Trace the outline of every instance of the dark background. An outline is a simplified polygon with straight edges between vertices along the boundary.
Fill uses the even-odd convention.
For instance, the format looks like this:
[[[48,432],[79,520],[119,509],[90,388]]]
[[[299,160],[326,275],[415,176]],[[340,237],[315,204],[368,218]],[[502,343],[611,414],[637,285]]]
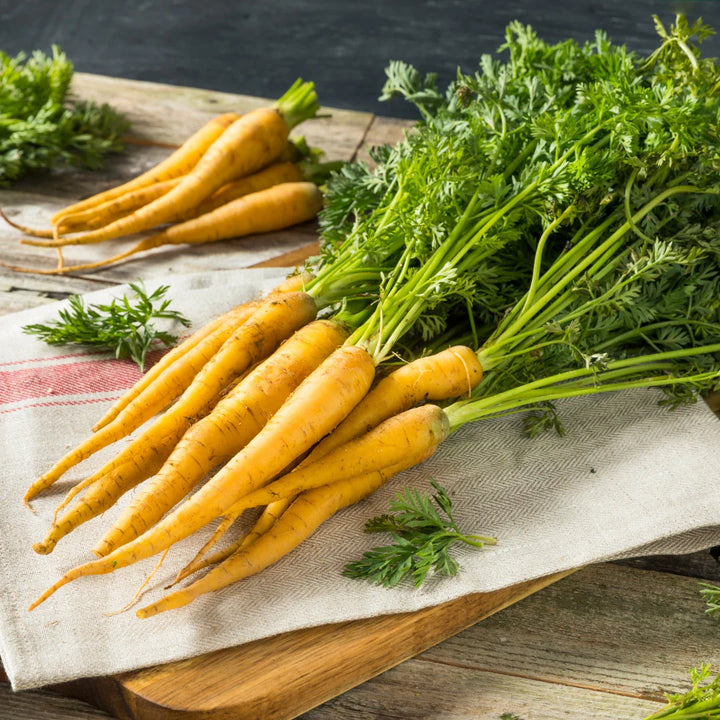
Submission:
[[[246,1],[180,0],[0,0],[0,49],[10,54],[41,49],[47,52],[55,42],[67,53],[78,71],[191,86],[271,98],[279,96],[296,77],[315,81],[323,105],[369,111],[392,116],[412,116],[412,109],[402,101],[381,104],[376,100],[384,80],[384,69],[389,59],[405,60],[424,72],[437,72],[443,86],[455,75],[456,69],[474,70],[481,53],[494,52],[502,42],[507,23],[515,19],[530,24],[548,42],[573,38],[581,42],[592,39],[595,29],[603,28],[614,41],[640,53],[649,53],[657,44],[652,15],[657,13],[667,26],[680,10],[692,21],[698,17],[720,31],[720,0],[474,0],[262,0]],[[714,36],[703,46],[708,55],[720,57],[720,37]]]

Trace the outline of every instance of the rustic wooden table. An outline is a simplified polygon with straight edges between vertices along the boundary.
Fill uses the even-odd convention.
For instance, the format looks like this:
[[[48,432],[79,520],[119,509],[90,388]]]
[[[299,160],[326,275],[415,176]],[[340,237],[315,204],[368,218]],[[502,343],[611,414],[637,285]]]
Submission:
[[[567,717],[615,720],[642,719],[663,704],[662,690],[677,690],[687,686],[687,670],[703,661],[720,662],[720,625],[705,614],[697,579],[720,580],[720,570],[709,551],[686,557],[642,558],[581,569],[517,602],[522,592],[494,605],[495,614],[303,714],[305,720],[364,718],[554,720]],[[265,102],[256,98],[78,74],[74,85],[77,95],[109,102],[128,115],[134,125],[127,153],[111,159],[104,171],[92,173],[55,173],[47,178],[28,180],[0,194],[0,202],[8,213],[27,225],[40,225],[54,208],[136,173],[155,163],[211,115],[227,110],[244,110]],[[0,270],[0,313],[7,314],[80,293],[143,278],[247,266],[247,241],[234,241],[201,248],[158,250],[149,257],[88,274],[45,276]],[[332,117],[308,123],[299,130],[330,159],[362,157],[368,146],[398,138],[408,122],[348,111],[332,111]],[[0,718],[5,719],[87,720],[109,717],[89,704],[63,696],[57,689],[17,693],[0,684]],[[293,265],[311,250],[316,237],[313,223],[263,238],[262,264]],[[50,266],[46,251],[17,245],[15,231],[1,227],[2,260],[23,265]],[[131,707],[113,710],[123,720],[134,720]],[[91,259],[98,249],[83,249],[77,260]]]

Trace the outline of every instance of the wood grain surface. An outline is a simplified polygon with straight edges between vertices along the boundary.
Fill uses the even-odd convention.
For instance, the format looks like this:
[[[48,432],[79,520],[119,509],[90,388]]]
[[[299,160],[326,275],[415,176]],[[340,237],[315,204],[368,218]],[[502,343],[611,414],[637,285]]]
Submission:
[[[146,669],[110,678],[88,679],[37,692],[11,694],[6,685],[0,692],[0,720],[104,717],[92,707],[102,707],[121,720],[202,720],[291,718],[303,713],[305,720],[332,718],[476,718],[525,720],[582,717],[619,720],[645,717],[662,702],[660,688],[676,689],[686,684],[686,669],[702,660],[718,661],[720,630],[702,611],[695,579],[628,566],[607,565],[584,569],[557,583],[554,577],[487,595],[475,595],[417,613],[376,618],[292,633],[167,666]],[[134,118],[134,130],[127,154],[114,158],[101,173],[55,173],[20,185],[0,195],[3,206],[26,222],[41,221],[58,205],[110,185],[152,165],[197,124],[218,111],[264,103],[261,99],[79,74],[75,80],[78,95],[112,100]],[[54,277],[0,271],[0,314],[156,273],[185,272],[243,266],[242,245],[233,241],[209,247],[177,249],[93,273]],[[360,113],[334,111],[322,127],[307,125],[307,137],[332,159],[366,157],[367,146],[395,140],[409,123]],[[269,253],[258,265],[290,266],[317,250],[314,224],[262,238]],[[5,227],[0,232],[4,257],[13,262],[45,262],[46,253],[11,242],[17,238]],[[705,554],[693,574],[711,579],[716,571]]]

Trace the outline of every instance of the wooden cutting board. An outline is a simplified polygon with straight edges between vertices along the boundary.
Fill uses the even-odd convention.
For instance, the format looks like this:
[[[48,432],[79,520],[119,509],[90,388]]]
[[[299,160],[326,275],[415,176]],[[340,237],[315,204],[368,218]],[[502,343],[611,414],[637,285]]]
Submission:
[[[289,720],[373,677],[569,574],[568,572],[528,582],[494,592],[468,595],[441,605],[410,613],[383,616],[295,631],[185,660],[108,677],[83,679],[55,686],[50,689],[88,702],[123,720]]]

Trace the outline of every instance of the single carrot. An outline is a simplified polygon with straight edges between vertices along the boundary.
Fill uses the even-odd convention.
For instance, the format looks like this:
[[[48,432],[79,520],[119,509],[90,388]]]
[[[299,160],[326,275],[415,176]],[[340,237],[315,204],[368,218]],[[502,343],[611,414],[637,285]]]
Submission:
[[[147,171],[126,182],[61,209],[51,217],[52,225],[58,224],[62,216],[89,208],[133,190],[187,174],[207,150],[241,115],[231,112],[212,118],[186,140],[181,146],[162,161]]]
[[[242,449],[261,429],[300,383],[329,355],[343,343],[347,336],[347,330],[331,320],[317,320],[299,329],[216,405],[213,411],[192,426],[177,444],[166,462],[104,535],[92,552],[102,557],[120,545],[132,540],[157,522],[168,511],[187,495],[214,468],[224,463]]]
[[[188,586],[169,594],[157,601],[136,611],[137,617],[144,619],[165,611],[182,607],[204,594],[217,591],[242,579],[255,575],[286,556],[312,534],[318,526],[343,508],[359,502],[377,490],[400,470],[391,467],[365,475],[340,481],[301,493],[270,529],[250,543],[237,550],[214,569]]]
[[[68,582],[87,575],[108,573],[160,552],[190,535],[227,511],[241,496],[266,483],[286,468],[340,422],[368,391],[375,372],[375,365],[371,355],[358,345],[344,345],[323,362],[297,389],[254,438],[201,488],[145,533],[106,556],[72,569],[39,597],[30,608],[35,607]]]
[[[215,338],[219,341],[218,348],[227,337],[228,323],[234,323],[236,328],[246,320],[259,306],[259,301],[249,301],[231,309],[227,312],[206,324],[167,353],[146,372],[107,412],[93,427],[93,431],[97,431],[112,420],[143,391],[158,381],[161,376],[167,378],[166,373],[180,370],[177,361],[198,345],[206,337],[218,332]],[[310,273],[297,273],[287,278],[270,291],[269,296],[279,293],[301,291],[310,277]],[[184,373],[187,379],[188,374]]]
[[[123,451],[130,454],[147,442],[151,443],[169,432],[176,434],[179,428],[184,432],[197,414],[212,398],[216,398],[234,378],[260,359],[268,356],[279,344],[296,330],[312,320],[317,312],[314,298],[302,292],[290,292],[268,297],[246,321],[236,328],[222,345],[198,371],[193,367],[185,376],[191,380],[177,402]],[[142,415],[147,419],[165,405],[165,397],[161,401],[156,398],[163,395],[156,389],[147,388],[131,405],[127,407],[111,422],[68,453],[52,468],[33,483],[25,495],[25,503],[41,491],[49,487],[71,467],[92,455],[96,451],[125,436],[129,427],[136,424],[137,416]],[[104,467],[103,474],[125,460],[121,453]],[[139,400],[144,394],[155,409],[152,414]],[[212,335],[199,342],[198,347],[211,340]],[[179,360],[184,365],[189,353]]]
[[[231,201],[205,214],[171,226],[142,240],[126,251],[99,261],[71,266],[67,265],[50,270],[24,270],[41,274],[59,274],[97,269],[126,259],[138,253],[165,245],[182,244],[205,244],[222,240],[269,232],[286,228],[313,219],[322,207],[322,196],[316,183],[301,181],[283,183],[247,195]]]
[[[379,380],[367,395],[340,425],[314,448],[305,460],[305,464],[318,459],[330,451],[367,432],[385,420],[426,401],[437,402],[457,398],[469,393],[482,379],[483,371],[475,352],[467,346],[453,346],[438,353],[420,358],[401,366]]]
[[[170,221],[198,204],[231,180],[257,171],[276,159],[286,146],[290,129],[296,123],[313,116],[317,109],[317,99],[311,84],[298,81],[273,107],[256,109],[242,116],[230,125],[206,151],[187,175],[168,193],[130,214],[98,229],[67,238],[44,241],[44,245],[55,247],[70,244],[86,244],[99,242],[144,231]]]

